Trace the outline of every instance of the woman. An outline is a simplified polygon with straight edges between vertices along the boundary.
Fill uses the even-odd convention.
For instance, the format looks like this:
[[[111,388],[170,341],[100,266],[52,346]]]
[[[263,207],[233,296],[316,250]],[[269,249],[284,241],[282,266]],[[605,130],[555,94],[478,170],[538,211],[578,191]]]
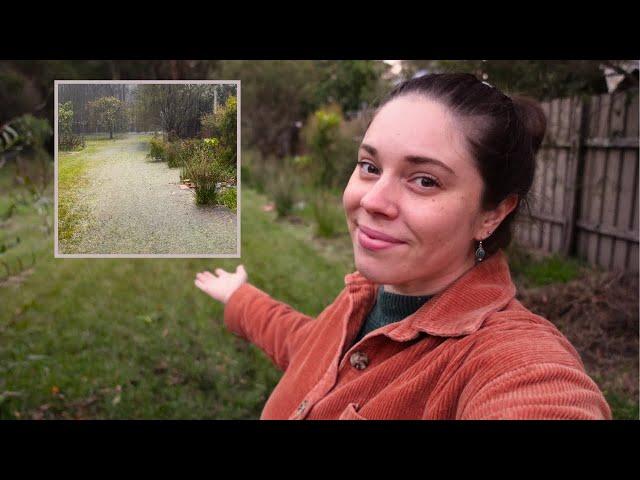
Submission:
[[[231,331],[258,345],[285,373],[265,405],[260,419],[611,419],[611,411],[598,387],[586,373],[578,353],[552,323],[526,309],[516,298],[504,249],[510,243],[512,223],[534,179],[535,155],[547,128],[544,114],[535,102],[522,98],[510,98],[469,74],[438,74],[412,79],[396,87],[378,109],[367,130],[359,150],[358,161],[342,199],[353,244],[357,272],[345,276],[346,289],[315,320],[274,299],[248,282],[242,265],[232,274],[221,269],[197,274],[195,285],[225,305],[224,322]]]

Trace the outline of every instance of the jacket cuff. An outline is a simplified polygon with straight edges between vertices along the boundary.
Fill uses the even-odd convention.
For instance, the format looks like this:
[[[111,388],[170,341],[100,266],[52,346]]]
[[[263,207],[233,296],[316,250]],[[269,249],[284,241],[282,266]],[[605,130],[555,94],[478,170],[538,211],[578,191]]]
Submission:
[[[244,283],[230,297],[225,305],[224,312],[224,322],[226,327],[232,332],[246,338],[246,333],[242,321],[248,306],[259,297],[269,297],[269,295],[256,287],[249,283]]]

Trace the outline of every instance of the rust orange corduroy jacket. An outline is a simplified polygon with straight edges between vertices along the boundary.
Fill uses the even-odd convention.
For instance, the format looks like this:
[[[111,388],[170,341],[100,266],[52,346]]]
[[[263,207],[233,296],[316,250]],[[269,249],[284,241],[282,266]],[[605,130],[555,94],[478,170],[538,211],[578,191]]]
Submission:
[[[468,271],[409,317],[371,332],[357,343],[352,345],[362,323],[375,302],[377,285],[356,271],[345,276],[346,286],[333,303],[314,319],[273,298],[249,283],[242,285],[228,300],[224,313],[225,324],[233,332],[261,348],[284,373],[264,407],[260,419],[341,419],[350,420],[383,419],[611,419],[611,411],[598,387],[586,373],[578,353],[552,323],[528,310],[515,298],[516,289],[512,281],[506,256],[502,249]]]

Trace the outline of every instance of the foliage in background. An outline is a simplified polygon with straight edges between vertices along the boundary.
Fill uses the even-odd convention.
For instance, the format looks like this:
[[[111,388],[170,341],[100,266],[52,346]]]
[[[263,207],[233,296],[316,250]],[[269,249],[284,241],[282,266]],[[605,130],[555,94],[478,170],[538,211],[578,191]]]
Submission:
[[[67,102],[63,103],[60,103],[58,111],[58,126],[60,135],[71,135],[73,127],[73,118],[74,114],[73,110],[73,106],[71,102]]]
[[[459,72],[472,73],[481,79],[508,93],[517,93],[529,95],[540,100],[544,100],[575,95],[590,95],[606,93],[607,89],[603,71],[599,65],[615,65],[616,61],[601,60],[417,60],[403,61],[403,69],[406,77],[410,77],[420,70],[424,69],[431,73],[440,72]]]
[[[345,187],[356,159],[358,145],[353,139],[345,135],[343,129],[344,120],[339,106],[333,105],[318,110],[311,116],[303,130],[303,138],[307,149],[311,157],[311,168],[314,172],[314,182],[316,187],[332,188],[337,187]]]
[[[51,137],[53,132],[49,122],[45,119],[39,119],[30,114],[25,114],[4,125],[0,132],[0,153],[10,150],[22,150],[26,148],[39,149],[43,149],[45,145]]]
[[[306,118],[322,105],[334,102],[349,111],[364,103],[369,105],[383,91],[388,88],[387,82],[379,73],[387,69],[381,61],[287,61],[278,60],[274,61],[221,61],[216,69],[221,78],[242,78],[242,112],[243,142],[257,149],[264,159],[271,155],[280,158],[297,154],[299,129]]]
[[[165,143],[161,136],[155,135],[149,140],[150,151],[147,156],[153,160],[160,161],[165,161]]]
[[[135,93],[135,109],[142,122],[149,125],[158,125],[167,134],[170,142],[180,138],[193,138],[201,134],[201,117],[213,110],[216,97],[220,103],[236,91],[236,84],[147,84],[138,86]]]
[[[269,163],[269,167],[265,171],[266,175],[265,182],[266,189],[269,195],[274,201],[277,218],[282,218],[290,215],[293,210],[294,204],[298,196],[298,190],[301,186],[297,181],[294,169],[291,164],[291,158],[287,156],[282,165],[278,165],[273,161]]]
[[[324,238],[330,238],[346,231],[346,222],[343,208],[339,201],[337,203],[335,195],[325,191],[318,191],[312,201],[312,209],[315,226],[315,235]]]
[[[61,151],[70,151],[84,148],[85,144],[84,137],[73,134],[73,124],[74,114],[72,102],[59,103],[58,114],[58,146]]]
[[[94,101],[89,102],[88,106],[90,118],[90,122],[109,132],[109,138],[112,139],[114,131],[121,131],[126,129],[128,119],[125,104],[116,97],[110,96],[108,97],[103,97]]]
[[[201,120],[203,137],[209,137],[207,143],[212,147],[217,149],[216,155],[223,164],[230,166],[236,164],[237,152],[237,98],[234,96],[229,96],[224,105],[218,107],[217,111],[202,116]]]
[[[237,189],[234,187],[226,187],[218,196],[218,203],[226,206],[230,209],[235,213],[237,210]]]
[[[351,60],[347,61],[318,61],[318,66],[322,71],[322,76],[316,91],[315,102],[318,105],[333,103],[339,104],[343,112],[349,112],[361,110],[377,100],[384,92],[388,86],[384,80],[384,73],[388,67],[383,62],[366,60]]]
[[[217,196],[217,184],[227,179],[225,167],[219,160],[211,157],[209,151],[203,143],[199,143],[193,150],[192,157],[184,164],[183,168],[184,176],[194,183],[196,203],[201,205],[208,204],[215,204]]]

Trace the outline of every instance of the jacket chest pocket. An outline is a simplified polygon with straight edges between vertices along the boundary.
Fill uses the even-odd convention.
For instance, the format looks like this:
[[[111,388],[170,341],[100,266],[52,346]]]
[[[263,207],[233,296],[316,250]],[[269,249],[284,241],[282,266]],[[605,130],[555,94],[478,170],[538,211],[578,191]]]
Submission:
[[[348,405],[339,416],[338,420],[368,420],[368,419],[359,414],[357,411],[359,407],[357,403],[349,403]]]

